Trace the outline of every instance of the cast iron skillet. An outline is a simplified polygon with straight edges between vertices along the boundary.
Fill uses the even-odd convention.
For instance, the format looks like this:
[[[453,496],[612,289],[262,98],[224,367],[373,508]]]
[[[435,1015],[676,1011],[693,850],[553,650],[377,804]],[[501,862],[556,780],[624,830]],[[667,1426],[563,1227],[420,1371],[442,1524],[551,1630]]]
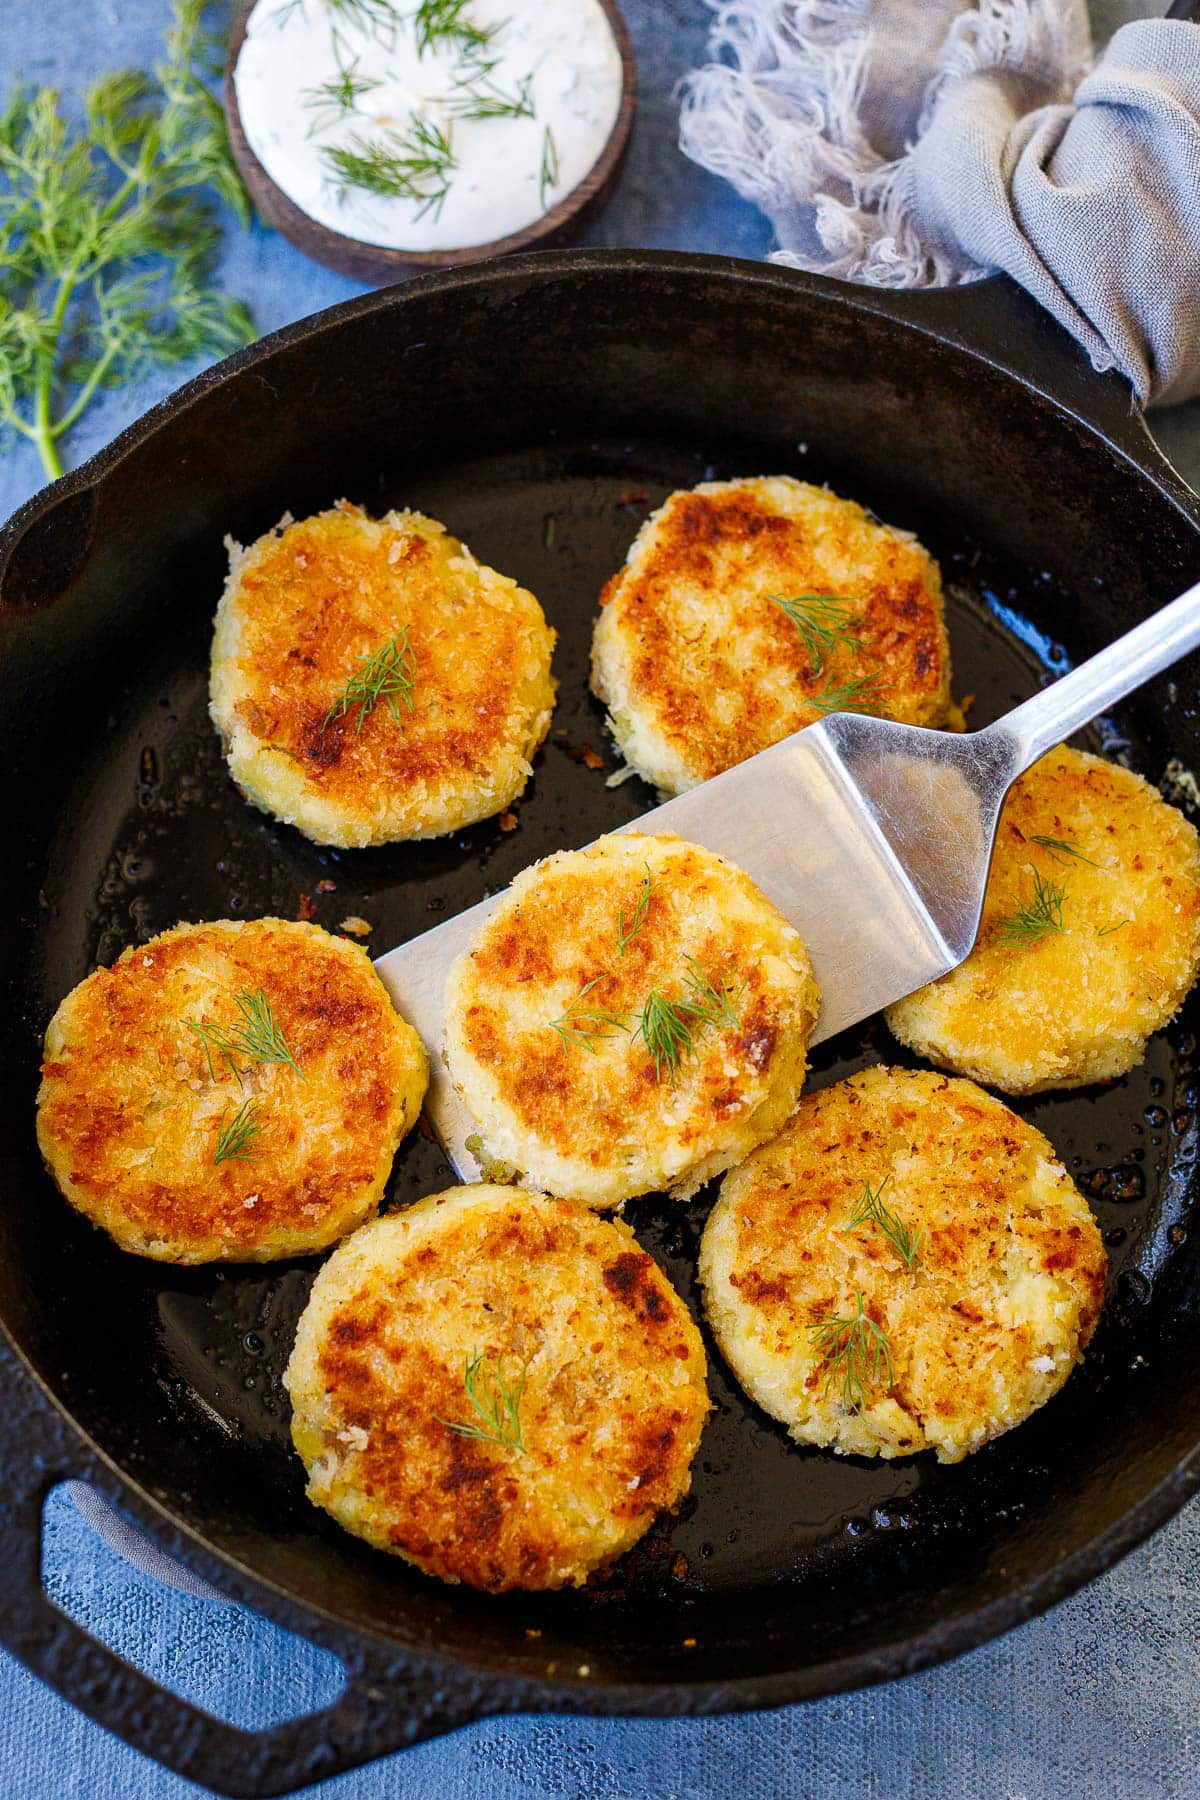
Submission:
[[[495,1600],[441,1586],[347,1537],[305,1502],[278,1380],[315,1263],[183,1272],[123,1257],[61,1202],[39,1165],[32,1127],[40,1036],[54,1004],[97,963],[180,919],[315,911],[325,925],[364,914],[381,950],[503,884],[534,857],[623,823],[653,802],[641,785],[604,786],[613,756],[584,683],[594,597],[648,510],[671,488],[711,474],[788,471],[831,484],[917,531],[941,558],[950,589],[957,692],[974,691],[979,724],[1200,576],[1200,504],[1157,455],[1120,382],[1096,378],[1058,330],[1004,281],[916,297],[866,292],[751,263],[641,252],[560,252],[418,279],[298,324],[211,371],[17,515],[0,541],[0,736],[10,837],[0,1123],[1,1637],[18,1656],[88,1713],[179,1773],[233,1795],[274,1795],[479,1717],[514,1710],[678,1715],[777,1705],[906,1673],[983,1641],[1069,1593],[1169,1517],[1200,1484],[1200,1235],[1188,1237],[1197,1150],[1195,1005],[1153,1044],[1147,1065],[1113,1087],[1024,1103],[1093,1200],[1113,1256],[1108,1302],[1093,1349],[1062,1395],[1027,1424],[951,1470],[924,1457],[886,1465],[801,1451],[739,1395],[712,1353],[715,1412],[697,1460],[693,1497],[594,1593]],[[241,539],[339,497],[427,509],[541,596],[559,633],[560,709],[512,833],[490,822],[442,843],[333,855],[249,810],[229,785],[205,711],[205,669],[226,531]],[[48,1487],[69,1474],[89,1480],[218,1586],[341,1656],[349,1686],[329,1710],[255,1736],[213,1721],[127,1667],[48,1603],[39,1580],[40,1507]],[[1194,664],[1136,696],[1091,739],[1157,779],[1200,762]],[[689,1300],[707,1194],[688,1206],[635,1202],[629,1217]],[[901,1055],[878,1022],[821,1048],[816,1081]],[[448,1182],[438,1147],[417,1134],[400,1154],[389,1197],[397,1204]]]

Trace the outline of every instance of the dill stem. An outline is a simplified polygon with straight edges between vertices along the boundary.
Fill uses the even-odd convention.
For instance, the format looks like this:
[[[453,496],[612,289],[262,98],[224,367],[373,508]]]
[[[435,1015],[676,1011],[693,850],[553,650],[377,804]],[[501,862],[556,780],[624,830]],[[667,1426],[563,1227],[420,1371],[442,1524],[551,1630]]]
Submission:
[[[51,353],[43,358],[35,387],[34,426],[31,436],[36,445],[44,468],[51,479],[59,478],[64,471],[57,449],[57,438],[62,427],[55,427],[51,417],[51,383],[66,312],[75,288],[77,270],[68,267],[60,279],[49,323],[51,336]]]
[[[94,365],[69,409],[52,428],[55,439],[67,431],[77,420],[86,408],[96,390],[104,378],[116,352],[116,346],[111,344]]]

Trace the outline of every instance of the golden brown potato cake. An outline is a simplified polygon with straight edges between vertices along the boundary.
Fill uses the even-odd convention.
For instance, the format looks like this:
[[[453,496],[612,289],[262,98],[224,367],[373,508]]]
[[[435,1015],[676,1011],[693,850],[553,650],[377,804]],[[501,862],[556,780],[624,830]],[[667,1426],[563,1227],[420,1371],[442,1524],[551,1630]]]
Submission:
[[[1039,761],[1012,789],[1003,810],[976,949],[959,968],[886,1009],[892,1032],[921,1057],[1016,1095],[1122,1076],[1143,1058],[1148,1036],[1170,1020],[1196,979],[1200,958],[1200,841],[1193,826],[1141,777],[1095,756],[1061,747]]]
[[[446,1052],[451,1078],[480,1127],[480,1164],[489,1172],[604,1208],[658,1188],[686,1197],[779,1129],[798,1099],[819,1001],[803,942],[744,872],[712,853],[674,837],[624,833],[603,838],[585,851],[557,854],[521,874],[451,971],[446,992]]]
[[[111,969],[99,968],[65,998],[48,1027],[37,1123],[41,1153],[68,1201],[127,1251],[166,1262],[264,1261],[321,1250],[374,1213],[381,1198],[398,1143],[417,1118],[429,1078],[425,1053],[416,1032],[399,1017],[364,951],[309,924],[269,919],[182,925],[127,950]]]
[[[1102,1303],[1106,1261],[1100,1234],[1086,1204],[1042,1135],[972,1083],[930,1073],[874,1068],[805,1098],[784,1131],[726,1178],[703,1235],[700,1263],[706,1310],[722,1352],[746,1392],[800,1442],[887,1459],[933,1448],[942,1462],[955,1462],[1026,1418],[1061,1388],[1093,1333]]]
[[[513,580],[481,564],[439,523],[414,512],[393,512],[376,521],[343,501],[337,508],[294,523],[287,520],[245,550],[229,539],[230,575],[217,612],[211,676],[211,716],[225,743],[232,777],[248,800],[321,843],[352,847],[443,835],[503,810],[525,787],[533,754],[548,730],[555,690],[549,669],[555,639],[535,598]]]
[[[467,1186],[434,1196],[366,1227],[342,1244],[317,1275],[285,1377],[294,1406],[293,1441],[309,1473],[308,1497],[355,1534],[443,1579],[495,1592],[576,1585],[631,1547],[660,1513],[689,1492],[690,1467],[709,1408],[704,1351],[698,1329],[664,1275],[625,1225],[602,1220],[577,1204],[502,1187]]]
[[[962,720],[950,699],[950,662],[938,566],[910,533],[880,524],[855,503],[793,478],[780,476],[708,483],[672,494],[643,525],[622,568],[603,589],[593,645],[593,690],[608,706],[612,730],[626,762],[660,791],[682,792],[742,761],[832,710],[868,710],[904,722],[936,727]]]

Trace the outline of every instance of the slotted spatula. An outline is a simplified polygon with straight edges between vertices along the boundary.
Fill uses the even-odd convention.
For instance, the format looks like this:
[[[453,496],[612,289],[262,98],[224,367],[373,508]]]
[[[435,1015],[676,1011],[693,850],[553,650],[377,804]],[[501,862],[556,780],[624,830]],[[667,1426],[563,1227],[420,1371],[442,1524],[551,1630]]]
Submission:
[[[1200,643],[1200,584],[1093,657],[982,731],[962,735],[893,723],[862,714],[831,714],[706,783],[643,815],[624,829],[673,833],[717,852],[742,867],[798,929],[810,953],[823,1004],[812,1042],[818,1043],[947,972],[967,957],[976,937],[1000,808],[1011,783],[1043,754]],[[426,1111],[459,1177],[475,1181],[480,1171],[464,1140],[476,1127],[449,1083],[442,1058],[444,989],[448,969],[497,903],[496,895],[379,958],[375,964],[398,1008],[425,1040],[432,1070]]]

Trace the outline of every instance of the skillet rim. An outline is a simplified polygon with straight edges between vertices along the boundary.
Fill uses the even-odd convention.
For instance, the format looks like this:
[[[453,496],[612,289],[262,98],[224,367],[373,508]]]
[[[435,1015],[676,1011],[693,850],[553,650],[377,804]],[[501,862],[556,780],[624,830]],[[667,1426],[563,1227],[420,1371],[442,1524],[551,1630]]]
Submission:
[[[75,468],[33,493],[0,527],[0,594],[11,557],[28,528],[59,504],[97,485],[127,457],[202,397],[297,342],[428,293],[520,281],[543,272],[549,277],[615,268],[627,275],[643,270],[731,278],[751,285],[796,290],[856,312],[881,315],[985,364],[1079,423],[1145,474],[1200,527],[1200,499],[1154,442],[1125,382],[1119,376],[1094,372],[1070,337],[1006,275],[997,274],[952,288],[916,290],[875,289],[754,260],[700,252],[593,247],[537,251],[423,273],[342,301],[284,325],[204,369],[155,404]],[[1030,368],[1029,337],[1052,367],[1049,376]]]
[[[97,486],[128,456],[209,393],[302,340],[339,328],[342,323],[441,290],[518,285],[532,278],[619,270],[624,278],[643,271],[801,292],[843,310],[884,316],[1000,373],[1034,400],[1075,421],[1155,488],[1200,536],[1200,501],[1154,444],[1122,381],[1093,374],[1064,333],[1004,276],[986,278],[961,289],[912,292],[872,290],[744,259],[687,252],[603,248],[545,252],[422,275],[396,286],[357,296],[280,329],[202,372],[149,410],[85,462],[27,500],[0,530],[0,581],[26,530],[64,502]],[[764,1676],[644,1683],[556,1675],[552,1678],[516,1676],[473,1661],[414,1649],[295,1596],[228,1553],[216,1550],[118,1467],[78,1423],[31,1364],[0,1318],[0,1336],[58,1425],[124,1511],[220,1587],[286,1627],[347,1657],[345,1646],[370,1645],[450,1683],[485,1683],[490,1703],[471,1705],[456,1723],[501,1711],[677,1716],[768,1709],[909,1675],[977,1647],[1052,1606],[1103,1572],[1173,1516],[1200,1487],[1200,1439],[1110,1527],[1019,1589],[976,1610],[960,1612],[913,1637],[836,1661]],[[1050,373],[1034,368],[1003,332],[996,338],[997,320],[1033,338]]]

